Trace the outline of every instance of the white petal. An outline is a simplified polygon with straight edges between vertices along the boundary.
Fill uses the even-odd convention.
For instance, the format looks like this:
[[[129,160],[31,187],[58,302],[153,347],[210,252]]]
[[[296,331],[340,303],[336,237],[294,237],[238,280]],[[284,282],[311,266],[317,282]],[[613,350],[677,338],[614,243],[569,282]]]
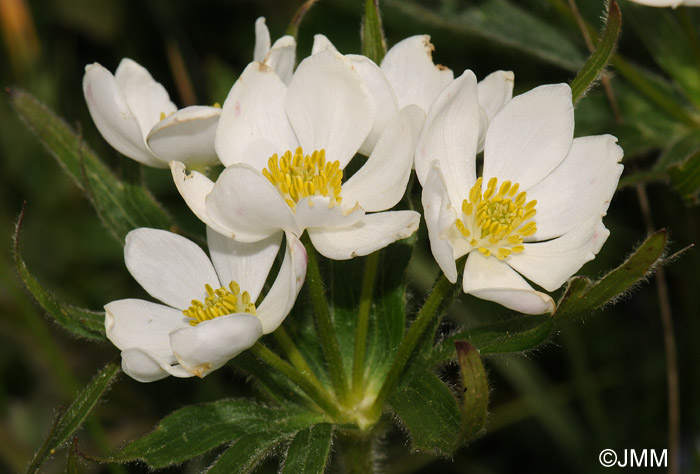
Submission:
[[[483,177],[485,183],[492,177],[497,177],[500,183],[506,180],[519,183],[521,190],[526,190],[538,182],[560,164],[567,154],[572,142],[574,126],[574,115],[570,87],[565,84],[541,86],[514,98],[494,117],[489,126],[485,140]]]
[[[479,104],[485,112],[489,121],[512,99],[512,95],[514,82],[514,73],[511,71],[504,71],[500,70],[492,73],[478,83],[478,90]]]
[[[172,161],[170,164],[173,179],[179,192],[193,213],[203,222],[218,232],[225,235],[231,236],[233,231],[209,217],[205,204],[207,197],[214,187],[214,183],[208,178],[202,174],[196,171],[187,174],[185,166],[182,162]]]
[[[284,259],[278,275],[273,285],[257,309],[257,316],[261,323],[263,334],[268,334],[276,330],[286,317],[294,305],[297,296],[304,282],[307,268],[307,254],[303,245],[297,237],[288,233]]]
[[[106,141],[115,149],[126,156],[149,166],[160,167],[165,167],[167,164],[156,158],[150,151],[146,145],[141,128],[136,118],[131,111],[122,92],[119,88],[113,75],[98,63],[86,66],[83,81],[83,90],[86,102],[92,118],[97,128]]]
[[[449,225],[455,222],[456,216],[451,205],[444,180],[438,162],[434,161],[423,188],[422,201],[432,254],[448,280],[454,284],[457,279],[457,270],[452,246],[449,240],[444,236],[442,231]]]
[[[248,291],[251,297],[251,301],[256,301],[270,270],[281,245],[282,231],[258,242],[250,243],[237,242],[207,227],[207,241],[212,262],[223,286],[227,286],[232,281],[236,281],[240,286],[242,291]]]
[[[623,151],[617,144],[617,138],[608,135],[575,138],[569,153],[563,162],[550,174],[528,191],[528,200],[537,199],[535,222],[537,226],[537,232],[531,238],[535,241],[546,240],[563,235],[582,222],[605,215],[624,167],[619,163],[623,156]]]
[[[137,348],[134,348],[121,351],[122,363],[122,370],[128,375],[137,381],[146,383],[159,380],[171,375],[182,378],[190,377],[194,375],[179,365],[172,365],[155,354],[145,350]]]
[[[415,169],[419,181],[423,184],[426,180],[430,164],[434,160],[438,160],[452,204],[459,207],[476,179],[476,155],[479,136],[479,109],[476,76],[470,71],[465,71],[461,76],[444,89],[431,108],[427,116],[423,130],[416,149]]]
[[[303,60],[298,67],[290,84],[286,99],[286,111],[300,144],[308,155],[315,150],[325,149],[328,162],[339,161],[341,169],[350,161],[365,140],[373,126],[376,108],[374,100],[350,62],[339,54],[331,51],[324,51]]]
[[[219,281],[215,271],[208,257],[200,247],[186,238],[163,230],[140,228],[128,233],[125,240],[124,255],[127,268],[136,281],[153,297],[177,309],[184,309],[190,306],[192,299],[201,299],[206,295],[205,284],[209,284],[215,288],[219,288]]]
[[[534,290],[527,282],[505,263],[491,256],[486,257],[476,251],[469,254],[465,268],[463,283],[464,292],[471,294],[479,298],[496,302],[508,308],[528,314],[553,313],[555,305],[552,299],[549,295]]]
[[[346,58],[351,61],[355,69],[359,74],[373,97],[376,105],[376,115],[373,127],[366,139],[360,148],[358,152],[363,155],[368,156],[372,151],[383,131],[398,110],[397,100],[395,94],[391,85],[382,71],[375,63],[365,56],[359,55],[347,55]]]
[[[176,357],[182,366],[200,378],[221,367],[229,360],[245,350],[253,346],[263,333],[259,320],[254,315],[239,313],[219,317],[200,323],[195,326],[187,326],[177,329],[170,334],[171,345]]]
[[[599,217],[582,223],[576,228],[561,237],[544,242],[524,243],[525,250],[521,253],[512,255],[508,258],[508,262],[513,268],[532,281],[549,291],[555,291],[586,262],[593,259],[608,237],[609,233]]]
[[[298,234],[300,233],[291,210],[275,187],[258,171],[245,164],[236,164],[226,168],[219,177],[212,191],[206,198],[206,206],[207,214],[212,221],[219,222],[222,227],[233,230],[232,238],[244,242],[256,242],[284,230]]]
[[[420,215],[413,211],[390,211],[366,215],[359,221],[350,227],[326,228],[316,228],[308,230],[310,239],[317,251],[326,257],[335,260],[343,260],[366,255],[385,247],[396,241],[410,236],[418,229]]]
[[[293,71],[296,58],[296,42],[293,36],[283,36],[275,42],[263,61],[266,65],[272,68],[285,84],[289,84],[293,75]]]
[[[325,35],[321,34],[314,34],[314,40],[312,48],[312,55],[317,54],[324,51],[329,51],[338,52],[338,51],[329,39]]]
[[[189,324],[189,318],[185,317],[180,310],[152,302],[136,299],[125,299],[108,303],[105,307],[105,326],[107,338],[120,350],[135,348],[142,349],[154,354],[171,365],[176,361],[171,349],[168,334],[175,328]]]
[[[240,162],[249,164],[259,171],[266,167],[269,158],[273,153],[281,154],[288,150],[294,151],[297,146],[297,140],[289,123],[284,108],[284,104],[287,88],[275,71],[267,65],[254,62],[249,64],[234,85],[224,103],[216,134],[215,145],[216,151],[222,163],[227,166]]]
[[[174,161],[184,162],[187,166],[208,166],[219,162],[214,147],[215,134],[221,112],[219,108],[204,106],[193,106],[179,110],[158,123],[152,128],[147,138],[147,143],[155,155],[165,162]]]
[[[295,213],[295,218],[300,230],[318,227],[345,227],[355,224],[364,214],[364,209],[355,203],[343,203],[340,205],[329,206],[330,201],[329,198],[318,196],[312,196],[302,199],[297,203]]]
[[[170,100],[168,93],[162,85],[154,80],[149,72],[136,62],[128,58],[124,58],[120,63],[115,73],[115,79],[125,98],[129,108],[136,118],[141,128],[143,140],[145,141],[148,133],[154,125],[160,121],[162,114],[169,115],[178,109]]]
[[[410,176],[417,136],[425,118],[424,112],[418,107],[414,105],[405,108],[395,115],[392,120],[385,128],[368,160],[342,187],[341,195],[343,202],[348,204],[358,202],[366,212],[382,211],[391,208],[399,202],[403,196]]]
[[[430,42],[430,35],[417,35],[405,39],[393,46],[387,53],[382,62],[381,67],[393,87],[397,97],[399,108],[414,103],[427,112],[443,88],[453,80],[454,76],[451,70],[443,66],[437,66],[433,63],[432,54],[434,47]]]
[[[271,41],[269,30],[266,25],[266,21],[264,17],[258,17],[255,23],[255,42],[253,58],[254,62],[262,62],[270,49]]]

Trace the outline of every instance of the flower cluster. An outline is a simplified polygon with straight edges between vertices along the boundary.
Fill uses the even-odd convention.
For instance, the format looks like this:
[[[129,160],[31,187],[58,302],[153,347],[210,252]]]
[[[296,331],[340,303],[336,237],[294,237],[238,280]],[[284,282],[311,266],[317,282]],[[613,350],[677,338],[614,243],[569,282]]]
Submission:
[[[119,152],[149,166],[170,167],[175,186],[193,213],[206,225],[211,261],[195,243],[169,232],[137,228],[126,237],[125,260],[131,275],[162,305],[129,298],[105,305],[107,336],[122,352],[123,370],[137,380],[150,381],[167,376],[205,376],[279,326],[289,312],[304,280],[307,263],[303,237],[322,255],[335,261],[368,255],[412,234],[419,228],[420,214],[412,210],[393,210],[404,197],[413,168],[421,185],[424,216],[435,260],[451,283],[458,280],[456,261],[465,256],[463,291],[525,313],[553,312],[551,296],[534,288],[527,280],[552,292],[598,252],[609,234],[602,221],[620,175],[622,152],[613,136],[574,137],[574,117],[570,88],[563,84],[542,86],[513,98],[514,73],[498,70],[479,82],[469,69],[455,79],[452,70],[434,64],[429,36],[408,37],[389,50],[380,65],[361,55],[342,55],[324,35],[316,35],[311,55],[295,65],[295,39],[286,35],[272,44],[264,19],[257,20],[254,58],[232,87],[222,107],[189,107],[177,111],[164,88],[133,60],[123,59],[114,76],[98,64],[87,66],[83,86],[90,113],[103,137]],[[258,300],[278,252],[285,252],[281,267],[264,299]],[[216,180],[210,178],[205,167],[218,163],[225,167]]]

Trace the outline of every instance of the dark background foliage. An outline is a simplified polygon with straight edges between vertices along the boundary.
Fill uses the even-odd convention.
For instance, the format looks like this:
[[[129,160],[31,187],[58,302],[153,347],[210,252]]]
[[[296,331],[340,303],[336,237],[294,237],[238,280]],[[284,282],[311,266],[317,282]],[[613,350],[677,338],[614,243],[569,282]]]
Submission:
[[[424,455],[408,456],[407,437],[398,428],[383,440],[387,473],[429,472],[593,472],[600,468],[597,456],[602,449],[663,449],[668,439],[666,362],[656,280],[651,279],[616,305],[567,325],[550,343],[526,355],[487,358],[491,387],[491,411],[486,435],[445,461]],[[28,202],[20,244],[26,262],[40,281],[66,301],[99,310],[107,301],[144,294],[124,269],[120,245],[102,228],[89,203],[2,100],[0,104],[0,232],[4,243],[0,267],[0,471],[22,471],[44,437],[59,406],[69,404],[77,392],[105,363],[118,357],[116,348],[72,339],[44,317],[17,279],[11,255],[13,227],[24,201]],[[144,1],[126,0],[2,0],[0,84],[28,90],[79,129],[92,148],[117,171],[123,159],[107,145],[93,126],[82,96],[83,66],[96,61],[113,71],[124,56],[143,64],[168,89],[175,104],[223,102],[233,81],[252,58],[255,18],[265,16],[274,40],[283,34],[299,2],[267,0]],[[420,2],[388,0],[381,4],[389,46],[409,35],[427,33],[433,37],[435,60],[459,72],[471,67],[480,79],[497,68],[514,70],[516,94],[543,83],[570,81],[588,54],[578,27],[562,9],[566,2],[432,0]],[[249,394],[244,378],[228,368],[203,379],[170,379],[143,385],[124,377],[113,388],[79,436],[80,451],[92,454],[105,452],[149,430],[161,417],[186,404]],[[619,264],[634,245],[646,236],[650,217],[654,228],[669,228],[672,252],[696,242],[700,233],[699,209],[688,204],[662,177],[641,187],[627,186],[615,195],[605,222],[612,234],[598,258],[581,271],[594,277]],[[680,382],[682,467],[685,472],[700,470],[700,384],[698,376],[700,321],[700,255],[693,248],[666,268],[665,281],[673,314]],[[577,134],[616,133],[626,151],[626,176],[651,167],[665,146],[678,137],[674,122],[643,98],[647,108],[625,107],[631,95],[620,96],[626,126],[617,126],[600,89],[582,100],[577,111]],[[308,13],[299,31],[299,57],[308,54],[314,33],[325,33],[343,53],[359,52],[362,2],[353,0],[322,0]],[[148,186],[184,227],[201,233],[200,225],[182,203],[166,171],[145,170]],[[465,297],[451,309],[445,327],[476,325],[508,314],[498,307]],[[620,53],[660,75],[666,74],[644,47],[625,4]],[[421,233],[423,252],[411,262],[412,294],[420,300],[436,272]],[[581,0],[582,15],[598,29],[603,2]],[[207,457],[167,472],[195,472],[208,464]],[[517,7],[537,23],[509,23]],[[46,472],[62,472],[65,456],[59,451],[56,461],[46,466]],[[86,473],[119,470],[83,463]],[[698,25],[696,11],[676,12]],[[624,91],[630,87],[615,78],[612,89]],[[640,194],[648,196],[649,212],[640,207]],[[20,11],[28,15],[13,23],[9,14]],[[146,471],[132,464],[128,472]],[[484,15],[466,15],[472,9]],[[272,461],[264,469],[276,470]]]

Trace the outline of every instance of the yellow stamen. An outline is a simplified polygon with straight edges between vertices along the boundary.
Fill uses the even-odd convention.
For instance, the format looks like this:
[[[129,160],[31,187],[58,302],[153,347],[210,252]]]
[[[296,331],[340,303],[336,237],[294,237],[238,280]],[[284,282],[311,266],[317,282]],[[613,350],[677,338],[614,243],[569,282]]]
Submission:
[[[204,303],[198,300],[191,300],[191,306],[182,312],[186,317],[191,318],[190,325],[195,326],[201,322],[209,320],[229,314],[242,313],[256,314],[256,308],[254,302],[251,302],[249,293],[245,290],[241,295],[241,290],[239,285],[236,281],[231,281],[227,288],[222,287],[215,290],[208,284],[204,285],[207,295],[204,300]]]
[[[296,204],[305,197],[314,196],[329,197],[329,208],[341,203],[340,195],[343,172],[340,168],[340,161],[327,162],[325,156],[325,150],[315,151],[310,155],[304,155],[303,150],[299,146],[292,156],[291,151],[286,151],[280,158],[276,153],[268,159],[268,167],[262,170],[262,174],[276,187],[292,210],[296,210]],[[309,206],[314,205],[309,200]]]

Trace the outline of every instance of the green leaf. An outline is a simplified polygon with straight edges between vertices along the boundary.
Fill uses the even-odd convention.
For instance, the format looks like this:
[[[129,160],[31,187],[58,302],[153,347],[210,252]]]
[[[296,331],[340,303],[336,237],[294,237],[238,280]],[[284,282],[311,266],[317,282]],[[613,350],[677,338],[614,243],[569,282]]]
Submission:
[[[65,442],[81,425],[100,399],[105,393],[120,371],[119,365],[109,362],[78,395],[71,405],[64,411],[60,412],[55,421],[48,436],[30,464],[27,473],[37,473],[42,465],[55,450],[62,446]]]
[[[323,473],[329,457],[333,433],[333,425],[326,423],[312,426],[297,433],[288,449],[282,470],[282,474],[313,473]]]
[[[65,474],[78,474],[78,459],[79,455],[78,450],[78,436],[74,437],[74,438],[70,448],[69,448],[67,460]]]
[[[693,155],[689,156],[682,164],[672,167],[668,169],[669,176],[674,187],[689,204],[698,204],[700,201],[700,151],[696,151]]]
[[[621,27],[621,13],[616,1],[610,0],[608,7],[605,28],[596,49],[583,66],[578,72],[571,84],[572,96],[573,103],[576,104],[600,77],[611,58],[616,47]]]
[[[104,324],[104,313],[92,311],[87,309],[67,304],[61,301],[50,292],[43,288],[30,272],[19,251],[19,238],[24,212],[24,208],[16,226],[14,241],[14,253],[15,265],[20,277],[27,288],[37,301],[58,324],[71,333],[76,336],[96,341],[102,341],[106,340]]]
[[[429,358],[430,366],[456,358],[455,341],[467,341],[482,354],[523,352],[534,348],[547,341],[551,334],[553,324],[552,317],[548,315],[521,315],[511,319],[458,332],[449,336],[435,347]]]
[[[659,230],[650,236],[627,258],[625,262],[596,282],[592,282],[588,278],[580,276],[570,279],[563,295],[558,304],[554,314],[555,321],[562,321],[597,309],[608,303],[613,302],[621,295],[646,278],[663,257],[666,246],[666,230]]]
[[[449,32],[466,36],[479,38],[517,52],[523,53],[571,71],[577,71],[585,61],[585,57],[579,48],[567,37],[547,23],[515,4],[505,0],[488,0],[481,2],[476,6],[454,14],[443,15],[414,1],[402,0],[385,0],[385,4],[422,25]]]
[[[225,451],[206,472],[210,474],[248,473],[253,471],[262,460],[267,456],[280,444],[290,437],[290,433],[282,431],[265,431],[261,432],[243,435],[234,442],[232,446]]]
[[[121,181],[99,159],[75,131],[43,104],[29,94],[19,89],[11,89],[9,93],[10,101],[14,109],[27,126],[39,139],[52,156],[54,156],[80,189],[87,195],[107,229],[116,239],[123,243],[125,236],[130,230],[141,227],[169,229],[173,226],[170,218],[147,190],[137,183]]]
[[[388,399],[389,405],[410,433],[412,450],[430,453],[441,456],[449,456],[455,451],[459,444],[462,418],[457,402],[450,389],[434,374],[428,371],[423,371],[411,379],[408,384],[392,394]]]
[[[378,64],[380,64],[386,53],[386,42],[383,31],[382,26],[381,14],[379,10],[379,0],[365,0],[365,7],[362,28],[362,54]]]
[[[247,435],[253,435],[265,432],[285,433],[290,436],[297,431],[322,421],[322,415],[291,408],[267,407],[248,400],[235,399],[218,401],[213,403],[189,406],[181,409],[165,417],[152,432],[131,442],[105,461],[114,462],[145,461],[151,468],[160,468],[185,461],[219,446],[238,440]]]
[[[478,434],[484,428],[488,412],[488,406],[489,390],[487,377],[478,351],[466,341],[456,341],[455,344],[458,356],[458,362],[460,367],[463,393],[461,434],[464,442]]]

